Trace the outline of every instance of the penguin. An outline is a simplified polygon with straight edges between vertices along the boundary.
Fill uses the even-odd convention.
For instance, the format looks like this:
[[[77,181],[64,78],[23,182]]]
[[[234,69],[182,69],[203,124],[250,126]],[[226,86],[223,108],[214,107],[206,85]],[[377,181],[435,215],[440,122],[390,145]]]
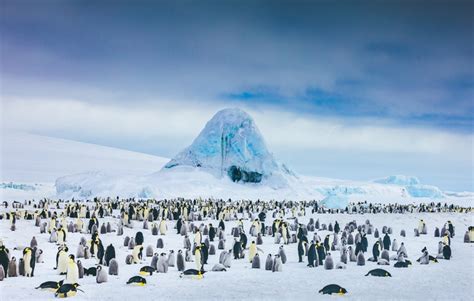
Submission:
[[[313,240],[311,243],[307,253],[308,255],[308,267],[315,267],[315,263],[316,264],[320,263],[316,261],[318,261],[317,255],[316,246],[316,245]]]
[[[164,248],[164,244],[162,238],[158,238],[156,247],[160,249]]]
[[[142,286],[146,285],[146,279],[140,276],[134,276],[130,278],[126,283],[127,284],[133,285]]]
[[[150,245],[148,245],[146,249],[146,257],[153,257],[154,251],[153,252],[153,247]]]
[[[153,275],[153,272],[155,272],[155,269],[151,266],[142,266],[144,267],[140,268],[139,274],[145,276],[149,276]]]
[[[141,245],[138,245],[134,247],[132,253],[133,258],[133,262],[134,264],[138,264],[140,262],[141,258],[141,256],[140,255],[143,248]]]
[[[449,245],[445,244],[444,245],[442,251],[442,252],[444,259],[449,260],[450,260],[451,256],[451,249]]]
[[[199,246],[197,246],[195,252],[194,252],[196,268],[198,270],[203,270],[202,258],[201,247]]]
[[[35,236],[33,236],[31,241],[30,242],[30,248],[32,249],[38,246],[37,240],[36,240]]]
[[[129,236],[125,236],[123,245],[125,246],[123,247],[128,247],[130,241],[130,237]]]
[[[21,258],[19,260],[18,268],[18,272],[19,276],[25,276],[25,267],[24,260],[25,259]]]
[[[135,236],[135,241],[134,239],[135,245],[142,245],[144,241],[144,237],[142,232],[140,231],[138,231]]]
[[[287,257],[285,252],[284,247],[282,244],[279,249],[279,256],[281,260],[282,263],[285,264],[287,260]]]
[[[114,258],[110,260],[108,268],[108,274],[111,275],[118,275],[118,261]]]
[[[234,259],[240,259],[240,257],[242,249],[242,245],[239,241],[235,239],[234,243],[233,250]]]
[[[270,254],[268,254],[265,265],[265,270],[270,271],[272,271],[273,263],[272,255]]]
[[[181,272],[185,270],[185,262],[183,254],[182,255],[182,250],[178,250],[178,252],[176,260],[177,269]]]
[[[97,250],[97,258],[99,262],[100,266],[101,265],[103,264],[103,260],[105,253],[103,245],[101,240],[97,238],[96,240]]]
[[[175,265],[175,260],[174,251],[172,250],[171,249],[168,256],[167,263],[168,267],[174,267]]]
[[[0,265],[0,281],[3,281],[6,275],[4,269],[2,265]]]
[[[7,277],[8,274],[9,262],[9,250],[3,245],[1,245],[0,248],[0,265],[3,267],[4,273]]]
[[[390,260],[389,251],[385,249],[384,249],[381,254],[381,259],[386,260],[388,263]]]
[[[79,277],[79,279],[82,279],[84,276],[84,266],[83,268],[82,263],[79,259],[77,262]]]
[[[84,246],[83,246],[80,244],[79,243],[76,254],[76,258],[84,258]]]
[[[68,251],[67,247],[60,247],[58,252],[57,255],[57,269],[59,274],[62,275],[66,275],[68,262],[69,258],[68,257],[67,251]]]
[[[68,283],[73,284],[78,282],[79,277],[79,273],[77,264],[76,264],[74,255],[69,255],[69,262],[67,265],[66,283]]]
[[[348,293],[346,289],[336,284],[329,284],[331,285],[327,285],[320,290],[319,289],[319,293],[332,295],[333,294],[343,295]]]
[[[54,292],[59,289],[60,286],[63,285],[63,280],[58,281],[60,282],[52,281],[47,281],[42,283],[37,287],[34,288],[36,289],[49,290]]]
[[[157,272],[160,273],[167,273],[168,271],[168,264],[167,259],[165,255],[167,254],[163,253],[161,253],[157,265]]]
[[[383,249],[386,250],[390,250],[391,242],[391,240],[388,234],[389,233],[386,233],[383,239]]]
[[[100,264],[97,268],[96,282],[99,284],[102,283],[107,282],[108,278],[107,273]]]
[[[365,264],[365,258],[363,252],[359,252],[359,254],[357,256],[357,265],[360,266],[364,266]]]
[[[372,269],[374,270],[370,270],[365,276],[370,276],[368,275],[379,277],[392,277],[390,273],[387,271],[383,269]]]
[[[330,253],[328,253],[324,262],[324,269],[329,270],[333,269],[334,267],[334,263],[332,257]]]
[[[17,271],[16,258],[14,257],[12,257],[9,263],[7,271],[8,271],[8,277],[17,277]]]
[[[186,276],[190,276],[196,279],[202,279],[205,272],[205,271],[193,269],[188,269],[184,271],[180,274],[180,276],[181,278]]]
[[[249,261],[251,264],[254,257],[255,257],[258,252],[258,249],[256,244],[255,241],[252,241],[249,247],[249,253],[248,258],[249,256]]]
[[[272,272],[282,272],[282,261],[279,254],[276,254],[274,257],[272,268]]]
[[[232,253],[230,249],[225,255],[223,261],[223,263],[222,263],[226,268],[230,268],[231,266],[232,257]]]
[[[88,268],[84,268],[84,272],[86,276],[94,276],[94,278],[97,274],[97,267],[92,267]]]
[[[215,264],[212,269],[212,271],[217,272],[227,271],[226,270],[226,269],[224,265],[220,264]]]
[[[412,263],[410,263],[406,261],[399,261],[395,263],[394,266],[396,268],[406,268]]]
[[[424,264],[429,264],[430,258],[429,254],[426,248],[427,247],[423,248],[422,253],[423,251],[423,255],[416,261],[419,262],[421,264],[426,265]]]
[[[36,260],[36,247],[30,248],[26,247],[23,251],[23,258],[25,271],[25,275],[28,277],[33,277],[34,275],[35,266]]]
[[[106,266],[109,266],[110,262],[110,260],[115,258],[116,257],[115,250],[114,246],[111,244],[106,248],[104,262]]]
[[[252,263],[252,268],[255,269],[260,269],[260,258],[258,254],[259,253],[256,253],[251,263]]]
[[[83,291],[77,288],[80,285],[77,283],[72,284],[66,283],[64,284],[63,284],[57,289],[55,293],[55,297],[63,297],[61,298],[71,297],[76,295],[77,291]]]

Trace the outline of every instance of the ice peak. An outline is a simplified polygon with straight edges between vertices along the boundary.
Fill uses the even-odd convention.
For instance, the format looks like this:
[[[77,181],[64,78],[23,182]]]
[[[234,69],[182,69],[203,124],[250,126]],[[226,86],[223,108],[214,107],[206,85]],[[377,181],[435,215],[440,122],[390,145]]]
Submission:
[[[253,182],[260,182],[263,178],[267,178],[281,169],[268,150],[263,138],[254,121],[251,116],[241,109],[235,108],[228,108],[217,112],[207,123],[204,128],[190,146],[185,149],[172,159],[164,168],[172,168],[178,166],[191,166],[206,169],[221,177],[227,175],[234,181]]]

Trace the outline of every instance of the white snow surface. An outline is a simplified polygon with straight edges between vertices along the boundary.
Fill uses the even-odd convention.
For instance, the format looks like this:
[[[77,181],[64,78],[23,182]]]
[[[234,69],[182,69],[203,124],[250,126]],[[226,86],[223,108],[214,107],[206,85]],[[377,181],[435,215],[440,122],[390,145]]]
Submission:
[[[474,275],[474,244],[463,243],[463,236],[468,226],[473,224],[473,214],[445,213],[421,213],[417,214],[371,214],[359,215],[337,214],[316,214],[299,217],[299,222],[307,223],[310,216],[326,224],[338,221],[342,227],[349,221],[355,220],[362,225],[368,218],[379,232],[384,225],[393,227],[392,240],[397,239],[398,243],[404,242],[413,265],[406,269],[393,267],[393,260],[390,266],[379,266],[366,260],[366,266],[358,266],[353,262],[349,262],[346,270],[324,270],[321,266],[311,269],[306,267],[306,262],[298,263],[297,244],[284,245],[288,260],[281,273],[252,269],[248,259],[232,260],[232,267],[226,272],[208,272],[202,280],[180,278],[176,268],[170,268],[168,273],[146,276],[147,283],[146,287],[130,287],[125,284],[130,277],[137,275],[140,268],[151,263],[151,258],[145,256],[141,264],[125,265],[125,257],[132,252],[122,245],[125,236],[133,237],[137,231],[143,231],[145,239],[144,246],[152,245],[155,252],[167,252],[183,248],[183,238],[173,229],[175,222],[167,221],[168,232],[165,236],[152,236],[150,230],[143,230],[140,222],[134,221],[134,229],[124,228],[124,236],[117,236],[115,232],[99,235],[105,247],[114,244],[119,265],[119,276],[108,276],[108,282],[98,285],[92,275],[79,280],[82,290],[72,300],[280,300],[335,300],[339,297],[318,294],[319,290],[326,285],[336,283],[347,289],[349,293],[340,298],[344,300],[472,300]],[[0,232],[2,240],[16,258],[21,257],[21,246],[27,246],[34,235],[44,253],[44,263],[36,264],[35,277],[31,278],[22,277],[8,278],[0,282],[0,300],[55,300],[53,292],[34,290],[41,282],[64,279],[54,269],[57,245],[48,241],[49,234],[40,234],[33,221],[19,220],[16,232],[9,231],[10,221],[0,220]],[[441,228],[447,220],[451,220],[457,231],[451,243],[453,255],[451,260],[439,260],[438,264],[420,265],[415,261],[421,254],[421,249],[426,246],[432,255],[436,255],[439,238],[433,237],[434,226]],[[276,254],[279,247],[271,236],[265,236],[259,248],[264,252],[260,253],[262,268],[268,254]],[[81,235],[91,239],[89,234],[68,233],[67,244],[73,255],[76,251]],[[417,227],[419,219],[423,219],[428,225],[428,235],[414,237],[412,229]],[[370,269],[383,268],[392,274],[391,278],[364,276]],[[234,220],[226,223],[226,250],[231,248],[233,239],[229,230],[237,225]],[[221,250],[216,249],[216,255],[210,255],[205,270],[210,270],[218,261]],[[84,267],[92,267],[97,263],[95,259],[82,260]],[[115,227],[117,218],[107,217],[100,220],[100,224],[109,221]],[[369,249],[368,258],[375,240],[374,235],[368,235]],[[157,237],[164,239],[164,249],[156,249]],[[332,251],[334,262],[339,262],[339,251]],[[244,220],[244,228],[248,234],[250,221]],[[399,235],[401,229],[407,230],[407,238]],[[186,262],[186,268],[196,268],[193,262]],[[319,237],[324,238],[328,231],[318,231]],[[267,214],[266,224],[272,223],[271,215]],[[216,220],[204,220],[205,225],[212,222],[216,227]],[[391,257],[396,252],[390,251]],[[12,250],[19,246],[20,250]],[[190,234],[191,242],[194,235]],[[309,232],[310,240],[313,234]]]

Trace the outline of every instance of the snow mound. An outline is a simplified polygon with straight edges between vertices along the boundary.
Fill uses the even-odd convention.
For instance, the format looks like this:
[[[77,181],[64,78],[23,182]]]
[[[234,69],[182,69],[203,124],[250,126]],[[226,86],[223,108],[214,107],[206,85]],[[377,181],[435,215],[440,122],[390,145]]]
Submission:
[[[418,178],[412,176],[398,175],[393,175],[384,178],[373,180],[373,182],[383,184],[388,184],[404,186],[421,184]]]
[[[209,172],[218,177],[222,177],[227,176],[235,182],[242,182],[259,183],[262,181],[281,174],[292,174],[290,170],[284,166],[276,162],[273,156],[269,151],[261,134],[254,121],[250,115],[239,109],[236,108],[232,109],[224,109],[216,113],[213,117],[207,124],[190,146],[186,148],[165,165],[163,169],[170,169],[180,166],[187,166],[196,167]]]
[[[444,194],[438,187],[429,185],[423,185],[419,184],[421,185],[415,185],[407,186],[406,189],[409,194],[413,197],[418,198],[444,198],[445,196]]]

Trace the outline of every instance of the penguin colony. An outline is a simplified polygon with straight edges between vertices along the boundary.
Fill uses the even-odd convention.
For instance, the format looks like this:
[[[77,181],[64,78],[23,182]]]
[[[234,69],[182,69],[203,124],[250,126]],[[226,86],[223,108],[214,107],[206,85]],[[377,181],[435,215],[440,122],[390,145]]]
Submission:
[[[193,200],[157,200],[113,199],[108,198],[83,201],[57,201],[49,200],[17,202],[12,207],[5,201],[0,216],[0,223],[9,223],[10,231],[18,231],[17,221],[25,220],[37,229],[30,242],[24,242],[26,246],[9,248],[0,240],[0,281],[16,281],[17,277],[35,277],[36,268],[55,270],[59,279],[40,283],[32,289],[51,291],[57,297],[71,297],[82,291],[79,287],[82,278],[95,277],[97,285],[106,285],[110,277],[119,275],[120,265],[137,265],[136,275],[129,275],[124,285],[144,286],[152,280],[155,273],[167,273],[171,270],[177,271],[180,278],[203,279],[206,272],[231,272],[232,261],[238,260],[247,261],[250,268],[276,272],[284,272],[284,265],[290,260],[311,268],[327,269],[345,269],[349,263],[361,267],[361,276],[392,277],[392,273],[381,267],[408,268],[412,265],[404,241],[405,229],[395,236],[391,227],[375,228],[368,218],[362,225],[354,221],[342,225],[336,220],[327,225],[313,219],[320,214],[374,214],[429,213],[446,212],[464,214],[473,212],[473,208],[436,203],[409,205],[352,204],[343,210],[331,210],[320,206],[318,202],[284,202]],[[427,246],[423,248],[415,262],[422,265],[437,263],[441,260],[450,260],[453,255],[450,243],[455,237],[455,226],[448,220],[441,228],[433,227],[434,237],[439,238],[438,246]],[[55,262],[54,266],[44,266],[43,249],[36,237],[44,237],[46,242],[57,245],[57,252],[50,262]],[[180,235],[183,240],[183,248],[176,250],[165,250],[167,235]],[[317,292],[324,294],[347,294],[348,290],[336,284],[328,284]],[[415,237],[429,234],[428,224],[420,219],[413,231]],[[279,245],[278,252],[271,254],[259,247],[265,239]],[[474,226],[469,226],[466,232],[456,237],[467,243],[474,243]],[[123,245],[105,244],[112,235],[123,236]],[[287,258],[286,248],[297,248],[298,258]],[[116,248],[128,250],[126,258],[116,258]],[[144,230],[157,237],[156,244],[151,241],[145,241]],[[72,235],[81,237],[78,245],[71,245],[68,238]],[[209,256],[218,256],[220,262],[212,266],[208,265]],[[306,224],[299,223],[298,219],[307,215],[312,216]],[[124,228],[135,235],[124,237]],[[245,230],[244,221],[250,221],[250,227]],[[13,251],[20,251],[20,258],[13,256]],[[374,269],[364,268],[371,262]],[[331,232],[322,238],[322,231]],[[82,265],[93,260],[94,264]],[[227,240],[230,234],[234,240]],[[369,244],[369,236],[373,242]]]

